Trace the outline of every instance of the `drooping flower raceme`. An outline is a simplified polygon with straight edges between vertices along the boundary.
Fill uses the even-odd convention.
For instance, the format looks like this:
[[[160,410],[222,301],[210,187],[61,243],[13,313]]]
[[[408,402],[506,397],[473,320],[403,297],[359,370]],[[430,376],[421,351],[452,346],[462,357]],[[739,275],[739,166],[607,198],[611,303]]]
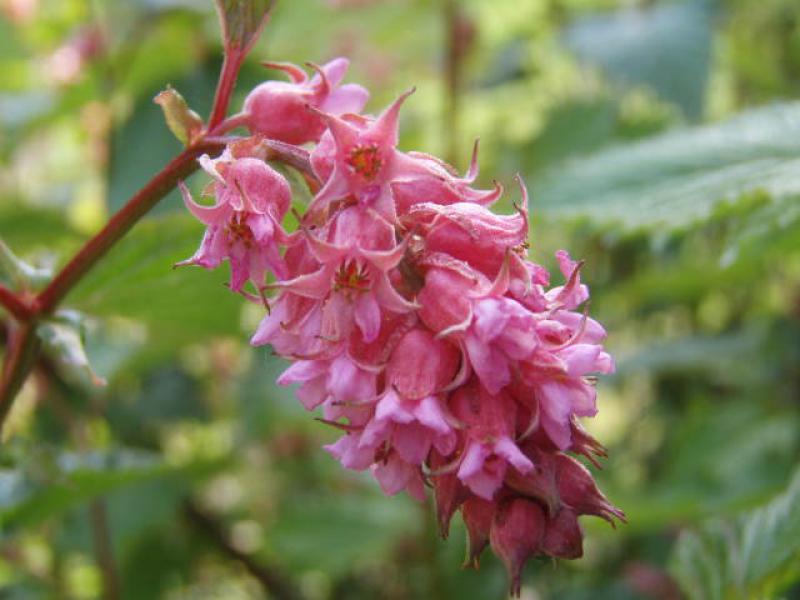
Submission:
[[[335,58],[311,77],[295,65],[271,65],[289,74],[291,83],[267,82],[252,90],[238,119],[249,128],[253,138],[233,144],[218,158],[203,157],[200,164],[212,176],[213,205],[199,205],[183,187],[187,208],[208,227],[198,252],[183,263],[212,268],[228,259],[231,269],[231,289],[267,305],[268,311],[250,342],[269,346],[293,363],[278,379],[280,385],[298,385],[297,394],[305,409],[322,411],[323,421],[341,430],[341,437],[325,449],[347,469],[371,471],[387,495],[404,491],[421,500],[432,487],[442,535],[446,536],[452,516],[460,510],[469,534],[468,565],[477,566],[480,553],[489,544],[509,569],[513,592],[519,593],[522,568],[530,557],[578,558],[582,553],[581,515],[595,515],[612,522],[625,516],[600,493],[589,470],[570,453],[595,462],[605,449],[580,426],[578,418],[596,415],[595,375],[613,372],[614,362],[602,346],[606,331],[582,309],[590,293],[580,277],[581,266],[564,251],[555,253],[564,282],[552,288],[548,271],[527,258],[528,204],[524,183],[520,180],[521,199],[514,215],[497,215],[488,208],[503,194],[503,187],[481,190],[471,187],[477,176],[477,145],[467,174],[462,177],[437,157],[398,149],[398,117],[407,92],[376,116],[360,114],[368,95],[362,86],[341,83],[348,61]],[[313,172],[315,196],[291,235],[281,225],[291,202],[289,185],[259,152],[265,137],[287,144],[308,144],[306,175]]]

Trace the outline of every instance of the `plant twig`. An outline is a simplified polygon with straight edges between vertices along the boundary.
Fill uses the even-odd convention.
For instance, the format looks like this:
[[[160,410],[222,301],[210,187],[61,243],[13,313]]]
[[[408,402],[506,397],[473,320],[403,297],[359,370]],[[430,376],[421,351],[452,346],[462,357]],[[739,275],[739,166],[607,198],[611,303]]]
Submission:
[[[105,500],[98,498],[89,504],[89,513],[96,563],[100,570],[103,582],[103,600],[119,600],[121,596],[120,582],[114,558]]]
[[[120,239],[181,180],[198,168],[196,158],[203,153],[221,150],[221,144],[200,142],[189,147],[170,162],[129,200],[123,208],[115,214],[101,231],[87,242],[36,298],[26,307],[19,297],[4,288],[3,302],[22,323],[9,337],[0,387],[0,432],[10,409],[13,401],[35,361],[40,345],[35,328],[37,317],[53,312],[68,293],[109,250]]]
[[[206,131],[193,143],[171,161],[129,200],[109,221],[103,229],[86,243],[37,296],[27,303],[23,299],[6,288],[0,286],[0,301],[23,325],[8,338],[6,358],[0,383],[0,431],[16,395],[35,361],[40,345],[34,325],[40,316],[51,314],[72,289],[144,215],[152,209],[176,184],[198,168],[197,158],[203,154],[221,151],[225,145],[223,141],[215,138],[225,133],[226,129],[239,123],[234,116],[226,122],[225,117],[241,64],[264,24],[271,7],[270,2],[260,21],[250,33],[249,39],[232,44],[228,38],[227,24],[223,17],[223,28],[226,32],[225,56],[211,114]]]
[[[211,114],[208,123],[208,130],[213,131],[225,118],[241,65],[246,55],[247,51],[237,47],[229,47],[225,54]]]
[[[18,321],[23,322],[29,320],[33,315],[31,309],[21,299],[15,292],[0,284],[0,305],[7,309]]]
[[[448,162],[455,164],[458,153],[460,126],[460,111],[464,60],[471,44],[474,30],[458,0],[443,0],[443,19],[445,31],[444,66],[445,92],[443,111],[443,119],[444,137],[446,142],[445,157]]]
[[[197,158],[204,153],[211,153],[222,149],[221,144],[200,142],[187,148],[170,162],[143,187],[114,215],[100,232],[87,242],[39,295],[36,302],[37,311],[44,314],[52,312],[74,286],[110,249],[121,238],[150,210],[175,187],[178,181],[186,177],[198,168]]]
[[[188,520],[199,530],[218,548],[225,554],[241,563],[254,578],[258,580],[269,595],[279,600],[298,600],[302,597],[291,581],[273,565],[255,561],[252,557],[236,548],[229,540],[221,524],[211,515],[192,502],[188,501],[184,503],[184,513]]]
[[[18,325],[10,325],[7,337],[7,349],[0,384],[0,431],[10,411],[13,400],[21,388],[36,359],[41,342],[36,333],[36,322],[26,322]]]

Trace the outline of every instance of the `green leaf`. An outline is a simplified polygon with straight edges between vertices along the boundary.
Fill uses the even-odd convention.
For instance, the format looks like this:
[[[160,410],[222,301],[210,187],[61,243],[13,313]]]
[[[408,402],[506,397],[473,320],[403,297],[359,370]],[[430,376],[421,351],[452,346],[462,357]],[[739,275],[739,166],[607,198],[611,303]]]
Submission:
[[[57,455],[49,462],[41,461],[26,468],[0,469],[0,532],[10,527],[30,527],[49,517],[60,513],[87,500],[125,486],[159,478],[202,477],[221,468],[219,461],[178,467],[166,464],[155,454],[127,449],[99,452],[65,452]]]
[[[52,272],[48,269],[40,269],[28,264],[15,255],[1,237],[0,240],[0,279],[6,279],[12,282],[17,286],[27,288],[33,287],[48,282],[52,276]]]
[[[557,215],[570,217],[583,216],[603,222],[615,221],[629,227],[656,226],[677,228],[709,216],[718,201],[734,199],[749,191],[765,190],[775,205],[784,204],[800,193],[800,103],[787,103],[750,111],[723,123],[679,130],[644,141],[604,151],[584,159],[571,161],[549,172],[536,187],[534,197],[541,210]]]
[[[226,264],[213,271],[188,267],[173,269],[174,263],[192,256],[202,239],[203,227],[186,214],[147,220],[137,225],[79,285],[68,299],[69,304],[95,316],[116,316],[141,320],[147,329],[147,345],[151,350],[162,349],[172,350],[190,342],[208,341],[210,336],[239,335],[239,316],[245,301],[225,288],[228,277],[228,268]]]
[[[202,28],[202,15],[184,11],[167,11],[144,18],[148,25],[148,34],[129,56],[122,55],[126,61],[125,70],[121,73],[120,90],[134,97],[149,100],[154,94],[163,88],[166,81],[176,83],[194,68],[198,66],[201,56],[197,51],[198,30]]]
[[[80,381],[87,376],[95,386],[103,386],[107,383],[93,371],[84,347],[84,317],[76,311],[61,310],[54,317],[43,322],[37,327],[37,333],[42,340],[45,352],[55,359],[57,363],[72,379]]]
[[[282,509],[276,526],[267,532],[270,543],[292,569],[319,569],[331,573],[343,573],[380,556],[388,555],[399,536],[412,533],[418,521],[413,504],[401,498],[388,498],[376,493],[345,494],[338,490],[335,497],[323,494],[315,496],[293,496]]]
[[[70,226],[62,212],[48,208],[28,205],[16,198],[4,196],[0,199],[0,236],[7,245],[14,249],[15,253],[24,258],[33,253],[40,254],[56,252],[65,255],[74,251],[79,245],[81,238]],[[39,275],[46,277],[45,269],[38,268]]]
[[[233,47],[239,48],[245,51],[255,42],[267,18],[274,0],[216,0],[217,7],[222,28],[226,48]]]
[[[684,532],[676,544],[672,559],[672,571],[691,600],[712,600],[756,598],[773,598],[789,585],[800,579],[800,471],[798,471],[787,490],[764,506],[741,516],[734,521],[712,520],[696,531]]]
[[[162,84],[158,87],[144,90],[142,98],[136,103],[129,118],[114,131],[111,142],[111,159],[109,173],[108,205],[111,213],[119,210],[153,175],[164,167],[181,149],[180,145],[164,126],[164,117],[150,100]],[[206,69],[196,69],[189,75],[173,81],[184,93],[187,103],[202,113],[209,109],[216,83],[217,74],[210,67]],[[159,214],[184,210],[178,191],[173,189],[150,214]],[[148,149],[143,153],[142,148]]]
[[[548,116],[546,124],[541,133],[524,148],[523,157],[527,164],[527,170],[539,172],[571,155],[582,154],[596,150],[613,139],[618,117],[614,103],[608,98],[595,99],[569,102],[554,108]]]
[[[622,84],[635,86],[642,85],[652,88],[663,98],[676,104],[691,118],[698,118],[702,115],[706,84],[708,79],[712,45],[712,10],[705,0],[692,0],[678,3],[665,3],[648,6],[626,7],[607,15],[593,15],[579,19],[568,28],[566,34],[567,45],[582,59],[602,68],[611,79]]]

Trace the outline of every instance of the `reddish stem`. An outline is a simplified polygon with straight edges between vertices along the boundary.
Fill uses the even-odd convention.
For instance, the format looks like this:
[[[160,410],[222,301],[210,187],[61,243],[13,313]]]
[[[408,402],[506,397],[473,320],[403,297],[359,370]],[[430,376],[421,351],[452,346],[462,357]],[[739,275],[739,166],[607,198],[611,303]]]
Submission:
[[[30,308],[17,294],[0,284],[0,304],[8,310],[18,321],[23,322],[32,318],[33,314]]]
[[[89,515],[96,561],[101,573],[103,584],[104,600],[119,600],[121,596],[121,588],[118,570],[115,563],[113,546],[106,502],[101,497],[90,503],[89,510]]]
[[[85,244],[82,248],[39,295],[36,300],[35,308],[38,313],[49,313],[53,311],[77,282],[109,251],[112,246],[132,228],[134,224],[150,210],[182,179],[186,177],[198,168],[197,157],[204,153],[220,151],[223,145],[216,143],[201,142],[186,149],[169,163],[128,201],[123,208],[114,215],[102,230]]]
[[[27,306],[5,288],[0,293],[4,303],[21,322],[18,328],[12,329],[7,341],[7,350],[0,385],[0,431],[10,410],[14,398],[19,391],[35,361],[41,342],[36,334],[37,317],[54,311],[61,301],[80,280],[111,248],[143,216],[176,185],[177,181],[186,177],[198,168],[197,157],[203,153],[221,150],[223,144],[200,141],[186,149],[169,163],[128,201],[124,207],[114,215],[103,229],[87,242],[41,293]]]
[[[0,381],[0,431],[10,411],[14,397],[18,393],[35,361],[40,345],[40,340],[36,334],[36,323],[32,321],[15,326],[12,325],[9,329],[7,340],[7,349]]]
[[[242,112],[224,119],[214,128],[213,133],[213,137],[222,136],[239,127],[246,127],[249,119],[249,114]],[[208,134],[206,137],[207,141],[212,135]]]
[[[236,46],[229,46],[226,50],[225,54],[211,114],[208,123],[208,130],[213,131],[225,118],[241,65],[246,55],[246,51]]]
[[[218,136],[240,122],[234,118],[229,122],[225,122],[228,107],[241,65],[250,47],[227,45],[212,112],[204,136],[188,147],[170,162],[128,201],[122,209],[115,214],[101,231],[87,242],[40,294],[28,304],[5,287],[0,286],[0,302],[21,324],[10,331],[7,342],[7,348],[0,386],[0,430],[11,407],[13,399],[21,387],[34,363],[40,347],[40,341],[36,334],[36,323],[39,317],[53,312],[70,291],[113,246],[121,238],[180,181],[199,168],[196,160],[201,154],[221,151],[225,145],[223,141],[211,138]]]
[[[445,39],[445,53],[444,70],[445,90],[443,120],[446,144],[446,160],[452,164],[456,164],[458,152],[461,99],[463,80],[464,63],[474,32],[461,4],[455,0],[445,0],[443,7],[443,15],[446,32]]]

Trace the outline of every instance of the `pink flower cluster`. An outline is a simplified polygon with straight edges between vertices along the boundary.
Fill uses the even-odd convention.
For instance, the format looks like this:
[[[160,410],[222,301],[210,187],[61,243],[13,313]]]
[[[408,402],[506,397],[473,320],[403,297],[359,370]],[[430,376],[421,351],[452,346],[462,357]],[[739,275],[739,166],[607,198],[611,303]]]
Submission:
[[[407,92],[376,117],[361,113],[369,93],[358,84],[340,85],[348,61],[339,58],[319,68],[313,79],[293,65],[273,65],[289,74],[291,83],[268,81],[251,91],[237,120],[246,124],[253,137],[232,145],[218,159],[201,158],[202,167],[213,177],[214,206],[198,206],[183,187],[187,208],[209,227],[199,251],[185,263],[214,268],[227,258],[231,266],[231,288],[264,303],[267,291],[278,290],[252,340],[253,345],[268,345],[294,363],[277,379],[281,385],[300,384],[296,394],[308,411],[320,407],[325,421],[342,431],[342,437],[325,448],[347,469],[370,470],[387,495],[404,491],[421,500],[432,486],[443,536],[454,513],[460,509],[469,533],[469,564],[477,566],[479,554],[489,544],[505,563],[518,593],[521,570],[529,556],[576,558],[582,554],[581,515],[625,519],[598,490],[589,471],[566,451],[593,460],[604,448],[584,431],[576,419],[597,413],[594,375],[613,372],[613,359],[603,350],[604,328],[578,309],[589,297],[580,277],[581,265],[562,250],[556,255],[565,283],[550,288],[548,271],[527,259],[528,215],[526,186],[519,180],[521,199],[513,215],[497,215],[488,208],[504,194],[501,185],[482,191],[472,187],[477,175],[477,146],[468,172],[462,177],[435,156],[398,150],[398,116]],[[308,161],[316,179],[316,194],[291,235],[281,227],[291,201],[289,184],[259,154],[264,138],[287,144],[309,144]],[[243,291],[249,281],[258,294]]]

